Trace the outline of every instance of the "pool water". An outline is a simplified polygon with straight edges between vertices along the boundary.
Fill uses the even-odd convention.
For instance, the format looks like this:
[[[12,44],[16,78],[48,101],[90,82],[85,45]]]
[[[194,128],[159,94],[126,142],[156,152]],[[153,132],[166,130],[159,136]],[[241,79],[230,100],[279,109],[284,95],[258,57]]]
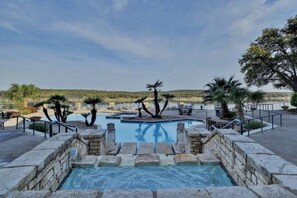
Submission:
[[[226,186],[233,186],[231,181],[220,165],[200,165],[196,166],[155,166],[133,167],[107,167],[85,168],[74,168],[60,189],[66,190],[69,189],[93,189],[102,191],[106,191],[112,189],[147,189],[151,190],[164,189],[191,188],[219,187]]]
[[[179,121],[164,122],[154,123],[131,123],[121,122],[120,119],[106,119],[106,115],[107,116],[111,114],[102,113],[98,114],[97,113],[96,124],[103,126],[101,128],[107,128],[107,123],[114,123],[116,131],[116,142],[139,142],[158,143],[162,142],[169,143],[176,141],[176,135],[177,123],[185,123],[185,127],[187,128],[193,125],[200,125],[203,127],[204,122],[191,120]],[[79,120],[84,121],[84,117],[79,114],[72,114],[68,116],[68,121],[75,120]],[[87,117],[90,119],[91,116]]]

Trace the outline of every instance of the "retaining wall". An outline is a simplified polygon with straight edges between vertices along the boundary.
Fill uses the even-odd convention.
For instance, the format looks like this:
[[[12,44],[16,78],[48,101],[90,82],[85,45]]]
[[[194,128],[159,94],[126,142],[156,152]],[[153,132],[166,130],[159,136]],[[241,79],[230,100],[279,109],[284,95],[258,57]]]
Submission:
[[[238,133],[230,129],[218,129],[209,136],[204,142],[203,149],[203,153],[206,153],[210,151],[216,155],[237,184],[241,186],[259,185],[278,184],[282,185],[291,189],[292,191],[297,192],[297,167],[291,163],[283,159],[264,147],[258,144],[253,140]]]
[[[5,195],[5,194],[14,190],[46,190],[55,191],[60,183],[71,169],[72,164],[70,152],[74,155],[73,158],[85,155],[88,153],[88,142],[82,138],[79,134],[62,133],[53,137],[47,141],[39,145],[32,150],[26,153],[0,169],[0,197]]]

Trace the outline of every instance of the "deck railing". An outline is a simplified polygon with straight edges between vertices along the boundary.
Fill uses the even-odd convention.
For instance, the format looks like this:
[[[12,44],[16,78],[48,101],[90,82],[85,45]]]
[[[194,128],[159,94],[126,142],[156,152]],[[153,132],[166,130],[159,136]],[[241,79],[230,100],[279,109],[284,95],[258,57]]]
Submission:
[[[258,109],[260,110],[253,110],[252,115],[253,117],[247,118],[246,117],[243,121],[236,119],[231,121],[219,127],[220,128],[226,129],[227,128],[232,128],[236,125],[240,127],[238,131],[242,134],[245,132],[249,133],[248,134],[248,136],[250,136],[250,132],[252,129],[252,127],[251,126],[253,121],[260,123],[260,132],[264,132],[263,131],[266,126],[264,123],[266,122],[271,124],[271,129],[274,129],[276,125],[282,127],[282,114],[274,111],[264,110]],[[217,129],[218,127],[217,125],[213,124],[211,126],[212,129]],[[246,115],[248,115],[248,112],[250,111],[246,111]],[[244,127],[247,130],[247,131],[244,131]],[[254,117],[254,115],[256,114],[258,116]]]
[[[64,127],[64,132],[67,133],[68,133],[69,130],[77,133],[78,132],[78,128],[76,126],[72,125],[68,125],[68,124],[56,121],[52,121],[52,122],[44,120],[38,120],[32,119],[22,116],[17,116],[16,123],[16,127],[17,131],[19,128],[19,123],[22,123],[23,127],[23,132],[25,133],[26,126],[26,122],[32,124],[33,135],[35,135],[35,124],[38,123],[43,123],[44,125],[45,132],[44,133],[44,138],[48,137],[47,136],[47,131],[50,138],[51,137],[56,134],[53,130],[53,126],[56,125],[58,126],[58,130],[57,133],[61,133],[61,127]],[[21,119],[21,122],[18,121]]]

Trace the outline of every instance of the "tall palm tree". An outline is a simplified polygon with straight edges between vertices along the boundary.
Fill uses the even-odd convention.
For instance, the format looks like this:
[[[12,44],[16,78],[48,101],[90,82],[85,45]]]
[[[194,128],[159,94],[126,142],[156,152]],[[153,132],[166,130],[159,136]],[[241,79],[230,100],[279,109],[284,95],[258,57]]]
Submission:
[[[99,97],[89,97],[85,99],[84,98],[84,103],[89,104],[87,105],[91,105],[92,109],[91,110],[91,121],[89,124],[86,118],[86,122],[85,120],[87,126],[93,126],[96,120],[97,109],[96,108],[96,104],[98,104],[104,101]]]
[[[155,115],[152,117],[157,118],[161,118],[160,114],[159,116],[160,111],[160,107],[159,103],[160,99],[158,97],[158,91],[157,89],[163,86],[163,82],[158,80],[153,84],[147,84],[146,88],[150,90],[150,91],[153,90],[154,92],[154,98],[153,102],[154,100],[155,111]]]
[[[257,108],[258,104],[264,101],[264,98],[265,92],[264,92],[261,90],[256,90],[258,91],[253,91],[255,92],[251,91],[250,90],[249,95],[248,97],[249,101],[253,103],[253,105],[251,109],[252,111],[252,117],[254,117],[254,112]]]
[[[213,81],[213,82],[208,83],[205,85],[208,89],[204,92],[204,103],[211,102],[216,102],[220,103],[221,109],[221,117],[226,118],[227,118],[229,114],[228,103],[230,100],[230,93],[232,89],[241,86],[241,84],[238,80],[234,80],[234,75],[227,80],[224,78],[216,77]]]
[[[236,87],[232,89],[230,93],[230,101],[234,103],[235,104],[235,108],[237,111],[237,118],[244,120],[244,105],[248,100],[249,96],[249,92],[248,89],[244,88],[240,88]]]
[[[249,101],[253,103],[254,106],[256,106],[260,103],[264,101],[265,92],[261,90],[259,90],[252,92],[252,90],[249,94]]]
[[[168,105],[170,99],[172,99],[176,96],[172,94],[164,94],[162,95],[166,100],[164,104],[164,106],[160,113],[160,115],[161,115]]]

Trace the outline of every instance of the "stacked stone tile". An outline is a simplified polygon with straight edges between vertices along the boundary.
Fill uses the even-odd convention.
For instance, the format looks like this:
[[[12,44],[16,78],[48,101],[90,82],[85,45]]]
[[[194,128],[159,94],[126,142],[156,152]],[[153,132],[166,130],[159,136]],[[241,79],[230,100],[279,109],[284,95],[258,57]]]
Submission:
[[[199,132],[193,129],[188,129],[186,130],[187,134],[186,132],[188,139],[188,141],[190,145],[191,153],[194,154],[202,153],[202,145],[201,136]]]
[[[4,167],[0,169],[0,197],[9,192],[15,190],[48,190],[52,191],[56,190],[61,181],[62,181],[72,167],[72,159],[70,153],[72,151],[77,151],[77,156],[86,155],[88,149],[87,142],[80,137],[79,134],[71,134],[63,133],[55,136],[49,140],[39,145],[32,150],[24,154]]]
[[[96,130],[92,129],[88,129],[80,133],[83,138],[88,141],[89,144],[87,145],[89,146],[88,153],[90,155],[102,155],[106,153],[105,148],[106,140],[105,136],[106,132],[106,130],[98,129]]]
[[[143,189],[118,189],[110,190],[102,192],[95,190],[61,190],[56,192],[42,191],[32,191],[22,192],[18,191],[10,193],[7,197],[10,198],[20,197],[25,198],[33,198],[31,197],[45,198],[49,197],[54,198],[60,198],[67,197],[78,198],[82,197],[91,198],[106,198],[123,197],[146,198],[198,198],[196,197],[211,198],[235,197],[246,198],[287,198],[296,198],[296,196],[287,190],[277,185],[270,185],[268,186],[251,186],[247,188],[237,186],[229,187],[219,187],[209,188],[193,189],[195,188],[187,189],[161,189],[154,191]]]
[[[202,148],[203,146],[202,139],[207,137],[210,133],[209,131],[203,128],[199,128],[194,126],[195,127],[188,128],[190,129],[185,129],[185,130],[187,137],[188,143],[190,146],[190,151],[193,155],[194,154],[202,153]]]
[[[297,192],[297,167],[289,162],[279,157],[269,150],[250,139],[230,129],[218,129],[204,141],[204,145],[203,152],[208,152],[210,151],[216,155],[237,184],[243,186],[257,185],[280,184],[290,188],[293,191]],[[293,184],[287,181],[293,182]]]

